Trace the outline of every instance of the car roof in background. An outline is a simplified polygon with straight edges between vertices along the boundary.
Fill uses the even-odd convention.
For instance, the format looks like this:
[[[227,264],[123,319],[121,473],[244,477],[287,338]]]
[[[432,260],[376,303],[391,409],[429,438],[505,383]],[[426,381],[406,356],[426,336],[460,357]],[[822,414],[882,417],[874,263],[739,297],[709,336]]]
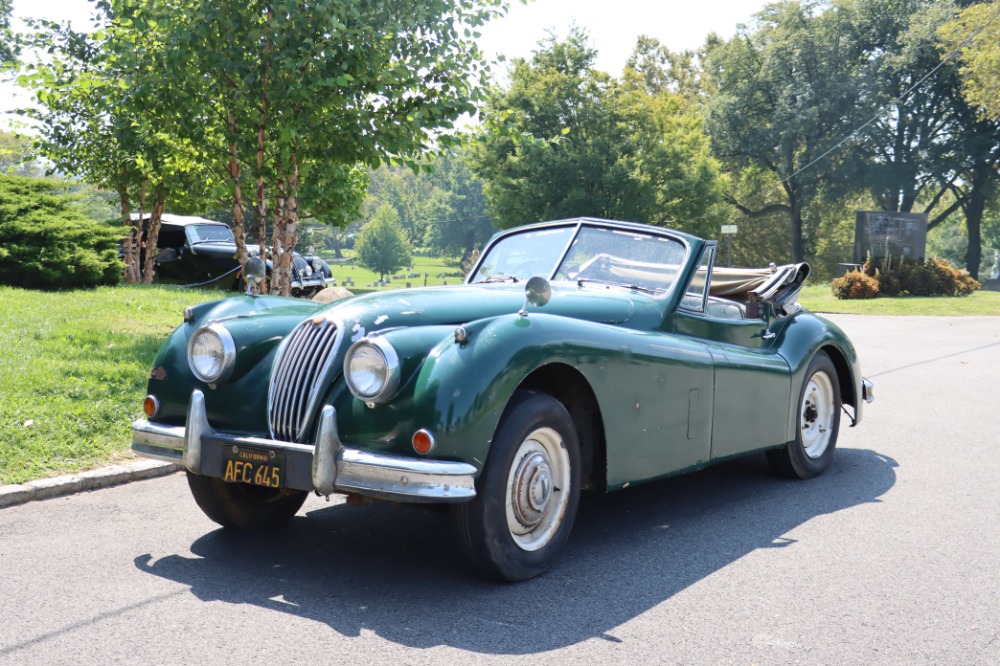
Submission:
[[[199,225],[214,225],[229,226],[224,223],[196,216],[185,216],[165,213],[161,215],[161,222],[182,226]],[[134,213],[130,216],[132,220],[139,220],[139,213]],[[143,219],[148,219],[149,215],[143,215]]]

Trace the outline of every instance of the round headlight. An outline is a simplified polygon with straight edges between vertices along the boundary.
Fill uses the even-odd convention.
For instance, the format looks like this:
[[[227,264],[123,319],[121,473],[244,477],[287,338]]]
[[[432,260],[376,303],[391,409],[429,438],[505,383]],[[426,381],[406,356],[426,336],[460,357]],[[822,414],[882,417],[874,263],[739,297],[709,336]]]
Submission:
[[[219,324],[210,324],[199,329],[190,339],[188,345],[188,359],[190,370],[201,380],[210,384],[225,380],[232,370],[234,364],[236,349],[233,338],[226,328]]]
[[[315,272],[319,273],[323,272],[323,263],[321,259],[317,257],[314,257],[311,262],[312,267]]]
[[[304,267],[303,272],[304,276],[309,277],[313,274],[313,270],[307,263]]]
[[[360,340],[349,349],[344,362],[344,374],[350,390],[358,398],[367,402],[377,403],[386,401],[394,396],[399,384],[400,370],[398,356],[392,346],[384,338],[376,338]]]

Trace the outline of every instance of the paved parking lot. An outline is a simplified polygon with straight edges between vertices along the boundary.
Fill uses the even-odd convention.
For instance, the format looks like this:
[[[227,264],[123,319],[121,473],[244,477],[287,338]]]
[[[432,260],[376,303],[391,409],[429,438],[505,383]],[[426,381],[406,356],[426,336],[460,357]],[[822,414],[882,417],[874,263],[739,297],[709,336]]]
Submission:
[[[860,349],[865,372],[876,382],[877,399],[859,428],[842,430],[838,454],[828,474],[804,483],[771,476],[761,455],[734,461],[695,474],[584,501],[568,550],[553,572],[519,585],[494,585],[472,578],[456,563],[446,514],[432,511],[376,505],[360,508],[314,498],[278,539],[225,534],[200,514],[179,475],[0,510],[0,664],[142,663],[323,663],[916,664],[997,665],[1000,659],[1000,318],[835,317]]]

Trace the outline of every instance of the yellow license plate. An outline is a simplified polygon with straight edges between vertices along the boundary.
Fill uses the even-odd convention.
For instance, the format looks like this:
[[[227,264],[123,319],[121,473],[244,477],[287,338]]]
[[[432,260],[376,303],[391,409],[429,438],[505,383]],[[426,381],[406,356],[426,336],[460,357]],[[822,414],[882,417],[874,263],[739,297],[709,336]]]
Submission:
[[[276,488],[282,487],[285,468],[285,458],[283,452],[271,450],[240,446],[228,446],[223,451],[223,480],[227,482],[240,483]]]

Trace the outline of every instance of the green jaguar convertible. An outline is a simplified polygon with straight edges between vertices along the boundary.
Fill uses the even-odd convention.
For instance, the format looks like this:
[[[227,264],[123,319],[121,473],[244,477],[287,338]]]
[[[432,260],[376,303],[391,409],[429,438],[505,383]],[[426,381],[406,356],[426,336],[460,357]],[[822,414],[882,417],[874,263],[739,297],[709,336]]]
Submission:
[[[595,219],[575,219],[526,226],[495,235],[462,285],[400,290],[359,296],[324,305],[269,296],[246,296],[190,307],[153,362],[142,419],[133,424],[133,449],[145,456],[184,464],[193,498],[209,518],[228,528],[253,530],[276,527],[294,516],[308,494],[346,494],[352,503],[374,500],[451,504],[459,545],[470,565],[490,577],[521,581],[547,570],[569,537],[582,491],[611,491],[701,467],[734,456],[763,450],[778,473],[802,479],[821,474],[833,458],[842,411],[854,426],[861,420],[863,403],[873,400],[872,383],[862,377],[855,349],[840,328],[800,307],[795,300],[810,270],[806,263],[750,270],[715,268],[716,243],[659,227]]]

